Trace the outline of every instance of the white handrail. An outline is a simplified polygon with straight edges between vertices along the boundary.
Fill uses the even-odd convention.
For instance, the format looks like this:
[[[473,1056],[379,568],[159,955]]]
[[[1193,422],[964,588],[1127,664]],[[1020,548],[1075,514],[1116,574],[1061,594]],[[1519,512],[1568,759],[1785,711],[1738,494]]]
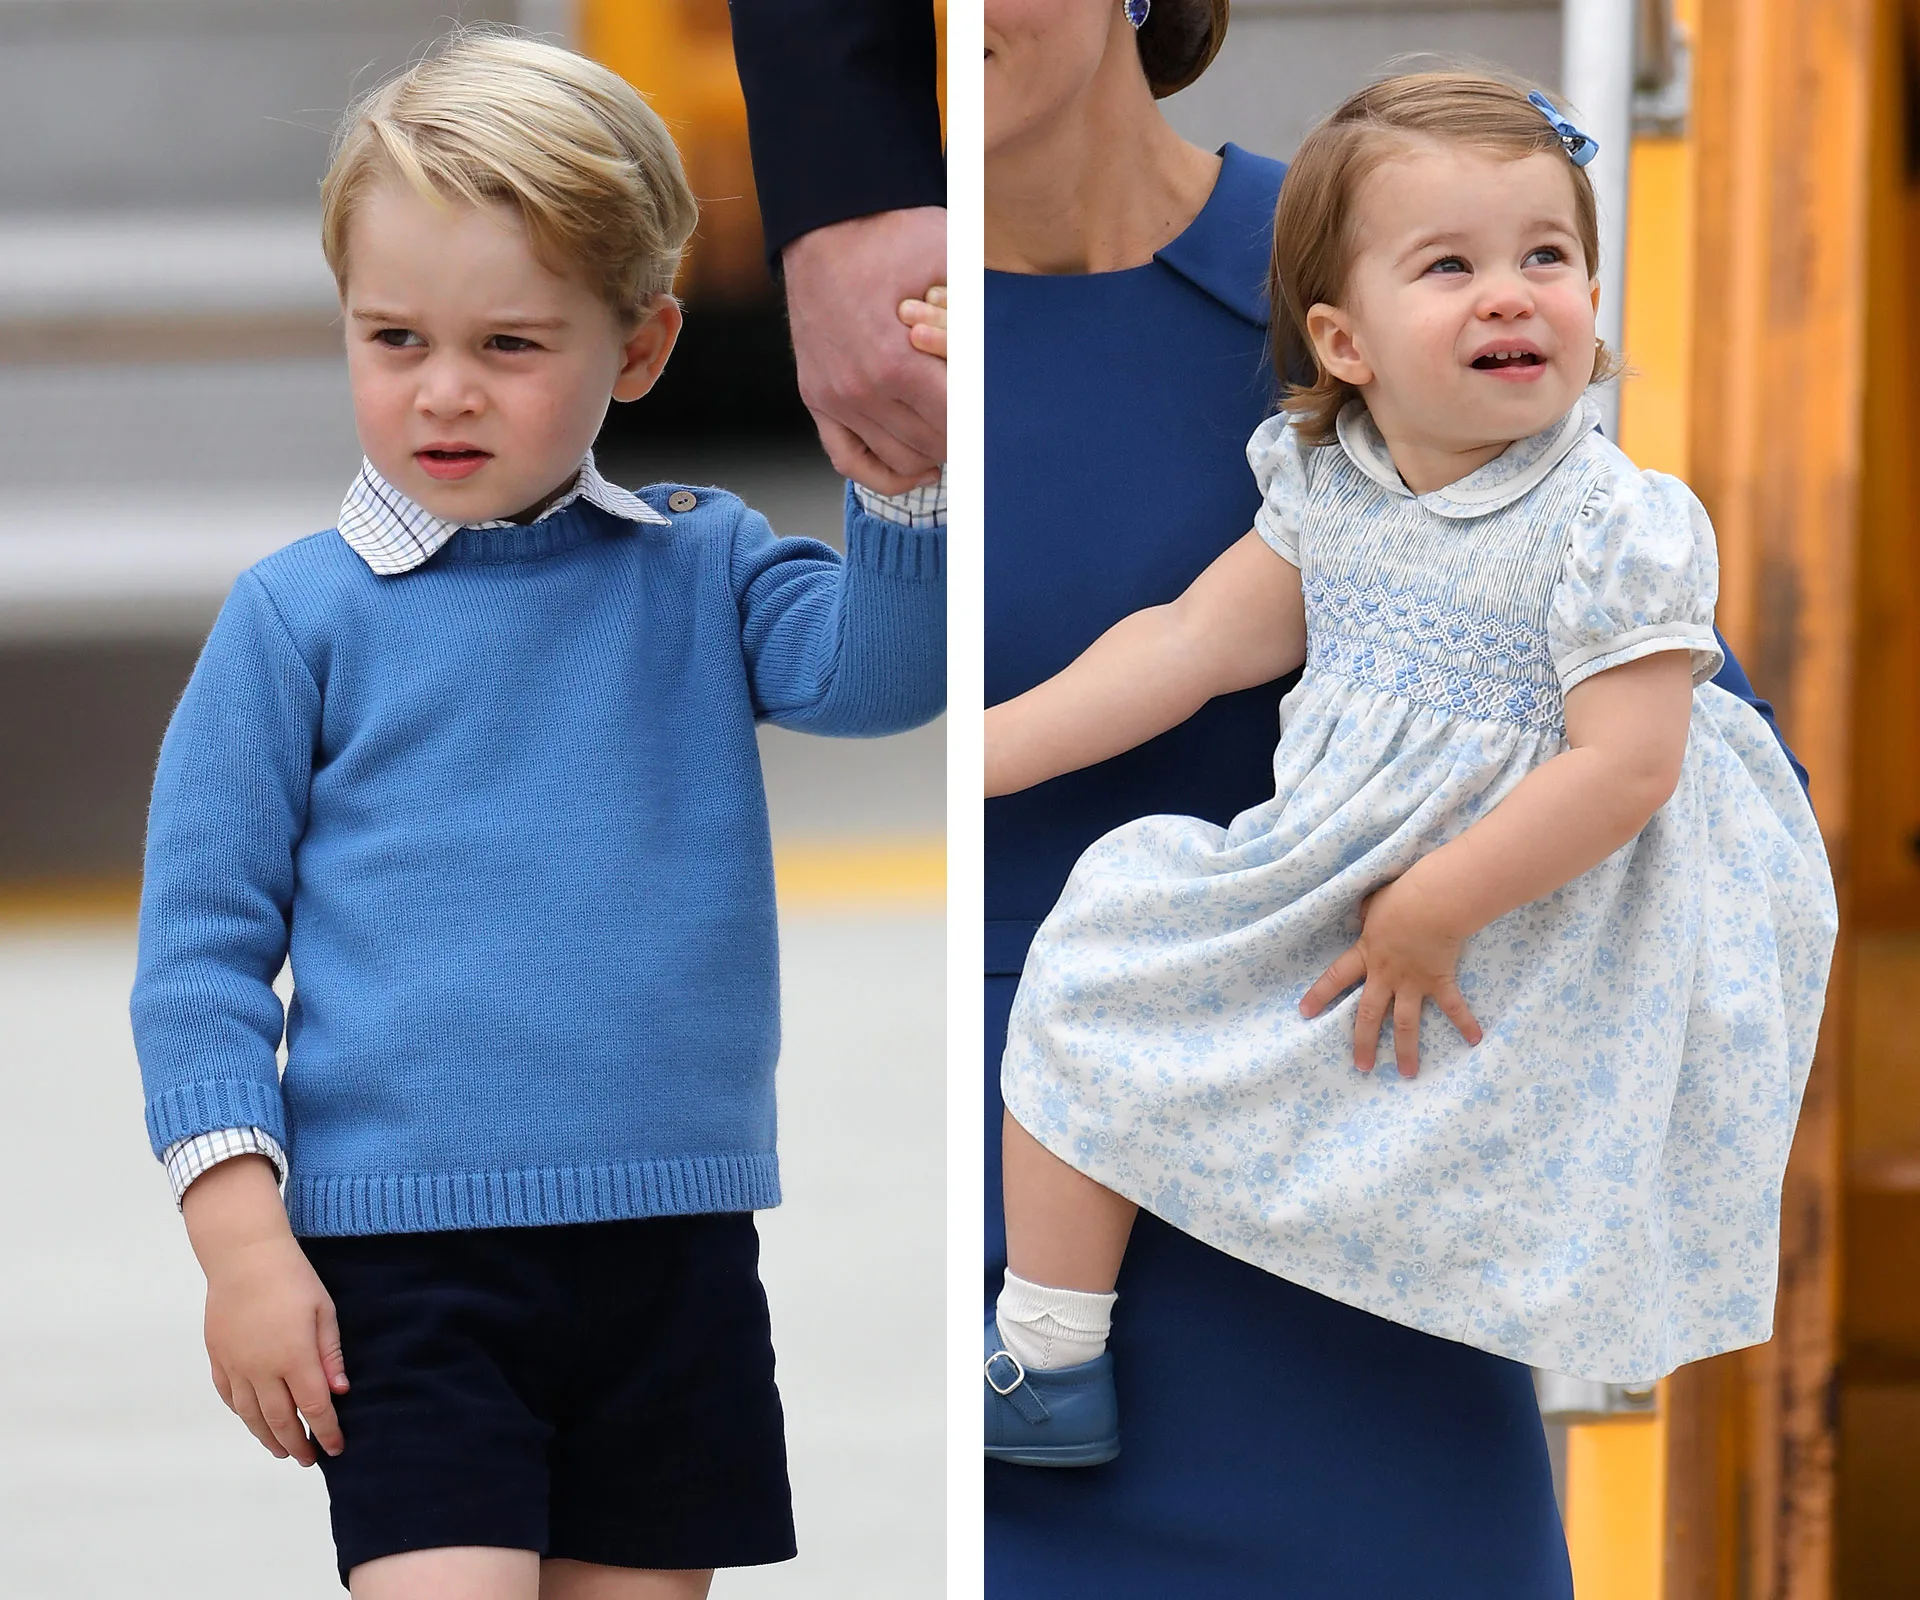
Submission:
[[[1620,350],[1623,326],[1626,239],[1635,65],[1635,0],[1563,0],[1561,92],[1573,121],[1599,142],[1599,153],[1587,169],[1598,199],[1601,246],[1601,299],[1596,331],[1615,351]],[[1599,394],[1608,437],[1618,437],[1618,385],[1609,383]]]

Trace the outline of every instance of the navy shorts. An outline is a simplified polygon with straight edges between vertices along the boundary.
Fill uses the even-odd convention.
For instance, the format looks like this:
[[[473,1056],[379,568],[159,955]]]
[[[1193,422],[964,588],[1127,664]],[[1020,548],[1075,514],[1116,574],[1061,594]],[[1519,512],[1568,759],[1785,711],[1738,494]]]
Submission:
[[[341,1578],[364,1561],[413,1549],[468,1545],[531,1549],[545,1556],[633,1568],[697,1569],[774,1563],[795,1555],[783,1428],[753,1216],[740,1212],[559,1226],[303,1239],[301,1243],[337,1307],[350,1390],[336,1402],[346,1446],[338,1458],[322,1454]]]

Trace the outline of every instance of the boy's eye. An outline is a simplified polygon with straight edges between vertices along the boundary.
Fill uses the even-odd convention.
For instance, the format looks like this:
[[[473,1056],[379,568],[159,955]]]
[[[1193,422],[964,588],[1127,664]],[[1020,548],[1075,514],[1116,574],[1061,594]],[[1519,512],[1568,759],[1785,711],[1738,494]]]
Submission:
[[[501,334],[493,336],[490,342],[505,353],[516,353],[537,348],[533,341],[517,336]]]
[[[1558,264],[1565,260],[1565,253],[1558,246],[1541,246],[1529,252],[1523,262],[1523,266],[1549,265]]]
[[[1427,271],[1448,274],[1471,272],[1469,265],[1463,258],[1456,255],[1448,255],[1440,258],[1429,264]]]
[[[406,348],[408,340],[417,340],[418,336],[412,330],[401,328],[384,328],[376,331],[372,336],[375,341],[395,349]]]

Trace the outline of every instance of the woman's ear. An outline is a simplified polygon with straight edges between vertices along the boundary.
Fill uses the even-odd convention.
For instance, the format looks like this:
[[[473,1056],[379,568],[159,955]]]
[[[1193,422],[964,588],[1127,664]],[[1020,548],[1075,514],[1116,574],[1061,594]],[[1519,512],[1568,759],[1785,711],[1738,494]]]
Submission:
[[[683,315],[677,301],[671,295],[662,295],[624,342],[622,349],[623,364],[616,378],[612,393],[613,400],[632,401],[644,396],[655,385],[669,358],[683,324]]]
[[[1308,335],[1322,370],[1331,376],[1356,388],[1372,382],[1374,375],[1359,346],[1348,314],[1340,308],[1324,303],[1316,303],[1307,311],[1306,322]]]

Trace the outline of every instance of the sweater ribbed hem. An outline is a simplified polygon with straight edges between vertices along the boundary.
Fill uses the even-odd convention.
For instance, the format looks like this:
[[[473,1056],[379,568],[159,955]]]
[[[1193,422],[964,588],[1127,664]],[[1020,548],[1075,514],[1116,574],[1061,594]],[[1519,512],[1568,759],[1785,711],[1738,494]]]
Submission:
[[[915,529],[882,519],[866,511],[860,504],[850,483],[845,493],[849,515],[847,527],[848,561],[888,576],[919,582],[938,582],[944,577],[944,528]]]
[[[255,1127],[263,1129],[284,1147],[287,1139],[282,1104],[277,1088],[252,1079],[193,1082],[164,1092],[149,1101],[145,1112],[151,1147],[158,1157],[171,1145],[200,1134],[228,1128]]]
[[[767,1209],[780,1203],[777,1157],[770,1152],[486,1172],[302,1177],[295,1151],[295,1173],[285,1192],[291,1224],[295,1235],[358,1235],[576,1223]]]

